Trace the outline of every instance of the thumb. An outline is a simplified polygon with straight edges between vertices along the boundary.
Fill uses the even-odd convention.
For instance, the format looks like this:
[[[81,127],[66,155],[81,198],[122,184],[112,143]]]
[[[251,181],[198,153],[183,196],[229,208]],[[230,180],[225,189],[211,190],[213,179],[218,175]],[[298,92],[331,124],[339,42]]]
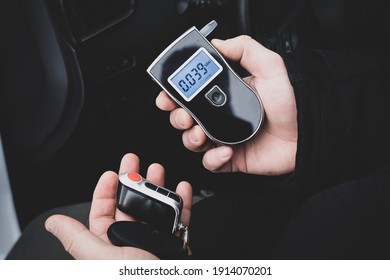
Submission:
[[[62,215],[53,215],[48,218],[45,223],[45,228],[50,232],[61,242],[65,249],[67,251],[76,259],[103,259],[108,256],[103,256],[102,253],[107,250],[108,244],[95,235],[82,224],[78,221],[70,217]]]
[[[280,55],[266,48],[249,36],[245,35],[226,40],[214,39],[211,42],[216,49],[226,58],[231,60],[240,62],[241,66],[254,76],[273,76],[279,74],[282,69],[284,72],[284,63]]]

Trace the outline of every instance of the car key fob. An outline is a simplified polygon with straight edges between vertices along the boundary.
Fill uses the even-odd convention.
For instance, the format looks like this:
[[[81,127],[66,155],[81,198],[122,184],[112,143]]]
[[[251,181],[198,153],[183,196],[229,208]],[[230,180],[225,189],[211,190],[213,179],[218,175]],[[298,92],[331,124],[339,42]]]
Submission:
[[[132,216],[136,219],[151,225],[159,230],[167,232],[171,234],[176,232],[180,226],[180,218],[183,205],[182,198],[174,192],[150,182],[135,172],[125,173],[119,175],[119,181],[117,195],[117,208],[122,211]]]
[[[243,81],[233,70],[218,51],[213,47],[206,37],[216,26],[216,22],[212,21],[199,31],[196,27],[192,27],[174,41],[156,58],[148,68],[147,72],[165,91],[176,103],[187,111],[200,126],[208,137],[216,143],[231,145],[238,144],[248,140],[256,134],[264,121],[264,109],[261,101],[256,91]]]
[[[108,229],[107,233],[108,237],[113,244],[117,246],[130,246],[140,248],[148,251],[161,258],[176,258],[187,255],[188,251],[188,227],[184,226],[180,221],[183,204],[182,198],[176,193],[155,184],[147,180],[135,172],[119,174],[118,188],[116,201],[117,207],[120,210],[136,219],[138,221],[122,221],[114,222]],[[180,237],[176,236],[176,231],[180,231]]]

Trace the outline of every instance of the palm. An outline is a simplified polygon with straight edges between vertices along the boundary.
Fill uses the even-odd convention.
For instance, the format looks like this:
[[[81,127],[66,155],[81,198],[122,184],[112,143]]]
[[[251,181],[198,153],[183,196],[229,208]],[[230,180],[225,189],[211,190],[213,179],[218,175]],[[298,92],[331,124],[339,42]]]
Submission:
[[[234,148],[233,156],[229,164],[223,167],[224,171],[240,171],[245,173],[271,175],[291,172],[294,167],[294,160],[296,151],[297,133],[296,110],[295,100],[293,90],[288,80],[287,73],[281,72],[274,76],[269,76],[262,78],[252,76],[245,79],[247,83],[260,91],[259,94],[266,110],[266,120],[258,135],[253,138],[244,145]]]

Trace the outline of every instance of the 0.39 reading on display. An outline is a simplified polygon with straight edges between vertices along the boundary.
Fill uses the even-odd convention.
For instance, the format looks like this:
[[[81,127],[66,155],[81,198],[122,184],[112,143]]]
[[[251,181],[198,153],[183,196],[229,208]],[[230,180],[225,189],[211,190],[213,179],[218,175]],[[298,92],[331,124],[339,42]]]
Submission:
[[[186,101],[190,101],[218,75],[223,69],[221,65],[217,62],[205,48],[201,47],[172,74],[168,77],[168,81],[174,88]]]

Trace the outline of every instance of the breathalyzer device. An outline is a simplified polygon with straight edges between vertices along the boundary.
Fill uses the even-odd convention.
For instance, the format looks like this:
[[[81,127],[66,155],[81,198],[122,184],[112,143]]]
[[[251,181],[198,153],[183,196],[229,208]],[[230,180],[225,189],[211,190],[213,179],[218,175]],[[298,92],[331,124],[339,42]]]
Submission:
[[[219,144],[232,145],[241,143],[248,140],[257,133],[264,120],[264,109],[260,98],[256,91],[241,79],[228,64],[225,59],[212,45],[206,38],[217,26],[216,21],[212,21],[199,31],[196,27],[190,28],[169,45],[148,67],[147,72],[175,102],[189,113],[210,139]]]

